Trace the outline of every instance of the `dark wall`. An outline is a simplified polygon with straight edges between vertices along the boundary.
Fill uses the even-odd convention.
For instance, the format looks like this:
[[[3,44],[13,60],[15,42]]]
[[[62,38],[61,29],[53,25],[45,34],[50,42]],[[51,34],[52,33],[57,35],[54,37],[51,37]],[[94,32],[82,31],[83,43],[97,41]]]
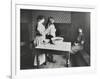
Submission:
[[[64,39],[64,41],[69,42],[73,42],[74,40],[72,34],[72,30],[71,32],[72,28],[72,24],[71,23],[67,24],[69,23],[55,23],[55,26],[57,30],[56,31],[56,35],[59,36],[63,37]]]
[[[26,10],[22,9],[20,12],[21,16],[20,19],[21,21],[20,22],[20,26],[21,30],[20,28],[21,38],[21,42],[26,42],[31,41],[32,36],[31,38],[32,34],[32,11],[30,10]]]
[[[21,44],[20,55],[20,69],[28,69],[32,68],[32,63],[33,65],[32,60],[33,62],[31,55],[32,57],[32,50],[30,45],[32,30],[31,32],[32,28],[32,11],[30,10],[26,10],[22,9],[21,11],[20,9],[20,39],[21,43],[19,44]]]

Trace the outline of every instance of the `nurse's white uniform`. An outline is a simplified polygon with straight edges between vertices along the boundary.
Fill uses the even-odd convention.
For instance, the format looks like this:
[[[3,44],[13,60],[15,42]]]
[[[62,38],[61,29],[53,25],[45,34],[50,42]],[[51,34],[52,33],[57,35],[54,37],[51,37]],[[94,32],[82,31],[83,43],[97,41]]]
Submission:
[[[36,36],[35,41],[34,39],[34,44],[37,46],[41,44],[43,41],[44,39],[45,41],[45,26],[43,24],[39,23],[37,27],[37,31],[42,35],[40,36]],[[45,59],[45,54],[40,54],[38,60],[39,58],[39,63],[40,65],[44,63],[46,58]],[[36,56],[35,57],[34,64],[36,67],[37,63]]]

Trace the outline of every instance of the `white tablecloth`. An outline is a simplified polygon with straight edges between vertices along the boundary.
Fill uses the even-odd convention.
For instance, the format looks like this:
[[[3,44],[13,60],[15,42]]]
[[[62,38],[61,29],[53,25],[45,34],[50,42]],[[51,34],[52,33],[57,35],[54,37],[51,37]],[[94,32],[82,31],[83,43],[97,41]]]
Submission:
[[[58,44],[48,44],[50,43],[46,44],[42,44],[38,46],[37,46],[34,48],[43,49],[55,50],[62,51],[71,51],[71,42],[62,42]]]

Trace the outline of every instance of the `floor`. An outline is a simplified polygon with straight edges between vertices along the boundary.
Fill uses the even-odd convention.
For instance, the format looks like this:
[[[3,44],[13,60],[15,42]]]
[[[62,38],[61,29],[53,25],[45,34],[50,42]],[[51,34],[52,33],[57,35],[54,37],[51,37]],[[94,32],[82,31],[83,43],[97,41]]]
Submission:
[[[64,68],[66,63],[65,58],[63,55],[53,55],[54,59],[56,62],[55,63],[47,62],[47,64],[40,67],[43,68]]]
[[[21,64],[20,68],[23,69],[34,69],[37,67],[34,67],[32,61],[33,63],[32,55],[32,51],[33,51],[30,47],[30,45],[24,45],[26,46],[22,46],[21,49],[21,60],[20,64]],[[62,55],[53,55],[54,59],[55,61],[56,59],[56,63],[52,63],[48,62],[47,63],[46,65],[43,65],[39,68],[64,68],[65,66],[65,57]],[[87,66],[89,65],[85,62],[80,53],[79,53],[75,55],[71,55],[70,63],[69,67],[80,67]]]

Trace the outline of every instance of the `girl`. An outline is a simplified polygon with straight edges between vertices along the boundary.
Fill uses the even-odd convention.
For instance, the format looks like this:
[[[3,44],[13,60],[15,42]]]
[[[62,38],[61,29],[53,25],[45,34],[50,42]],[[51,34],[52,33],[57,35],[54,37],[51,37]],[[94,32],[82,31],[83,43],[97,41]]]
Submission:
[[[46,38],[49,39],[51,44],[52,44],[52,42],[51,38],[56,37],[56,33],[55,35],[56,31],[56,29],[54,23],[54,18],[53,17],[49,17],[48,19],[46,32]],[[48,54],[48,61],[55,63],[55,61],[53,59],[53,55],[52,54]]]
[[[54,18],[53,17],[49,17],[48,20],[47,24],[46,27],[47,25],[46,34],[46,38],[49,39],[50,39],[50,43],[52,43],[51,38],[56,37],[56,33],[55,35],[56,31],[56,29],[54,23]]]

